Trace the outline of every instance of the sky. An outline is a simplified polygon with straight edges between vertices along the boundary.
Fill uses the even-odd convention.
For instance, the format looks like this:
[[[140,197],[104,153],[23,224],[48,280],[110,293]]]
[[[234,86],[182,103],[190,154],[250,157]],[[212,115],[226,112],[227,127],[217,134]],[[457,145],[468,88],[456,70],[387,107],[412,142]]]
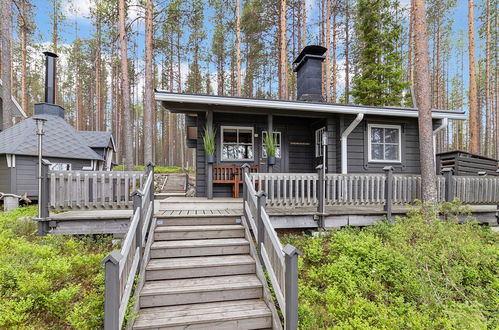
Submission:
[[[92,4],[91,0],[69,0],[63,4],[63,10],[67,19],[64,27],[62,27],[61,34],[62,39],[61,44],[67,44],[72,42],[77,36],[76,27],[77,25],[78,35],[82,38],[90,38],[94,32],[94,28],[91,24],[89,17]],[[52,11],[50,1],[38,0],[34,0],[35,10],[35,21],[42,38],[42,42],[51,42],[51,33],[50,16]],[[453,32],[461,30],[467,31],[467,0],[458,0],[457,6],[453,11]],[[319,17],[318,0],[307,0],[308,14],[308,23],[318,22]],[[207,40],[205,40],[205,46],[211,45],[211,38],[213,27],[212,21],[213,13],[211,9],[206,9],[205,14],[204,27],[207,33]],[[138,57],[142,59],[144,45],[143,41],[144,37],[144,28],[142,20],[138,20],[133,27],[138,33]],[[313,35],[318,35],[317,31],[318,27],[317,24],[309,24],[309,42],[314,42],[317,38]],[[133,6],[129,15],[133,18],[141,15],[136,6]],[[476,37],[477,51],[479,54],[482,50],[480,38]],[[401,4],[404,8],[409,6],[411,0],[400,0]],[[168,2],[164,1],[155,1],[157,5],[163,7]],[[186,62],[182,64],[183,71],[186,71],[188,66],[188,59],[185,59]],[[478,7],[475,11],[475,17],[477,20],[480,14]],[[465,56],[465,61],[464,66],[468,68],[467,56]],[[210,71],[215,73],[215,67],[211,64]],[[341,66],[342,60],[338,58],[338,62]],[[453,67],[451,63],[451,77],[452,75]],[[341,45],[339,45],[339,52],[341,52]],[[476,24],[476,29],[478,28],[478,24]],[[215,84],[215,78],[212,83]],[[76,11],[72,9],[76,7]],[[341,83],[339,87],[341,91]]]

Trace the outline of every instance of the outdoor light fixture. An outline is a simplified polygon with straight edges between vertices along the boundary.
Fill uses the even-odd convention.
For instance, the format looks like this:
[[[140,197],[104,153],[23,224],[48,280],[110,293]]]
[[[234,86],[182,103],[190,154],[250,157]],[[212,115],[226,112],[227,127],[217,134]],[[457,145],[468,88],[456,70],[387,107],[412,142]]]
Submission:
[[[36,123],[36,133],[38,136],[38,218],[41,219],[42,217],[42,209],[40,203],[42,192],[42,146],[43,140],[42,140],[44,133],[44,124],[47,120],[43,118],[35,117],[33,117]]]

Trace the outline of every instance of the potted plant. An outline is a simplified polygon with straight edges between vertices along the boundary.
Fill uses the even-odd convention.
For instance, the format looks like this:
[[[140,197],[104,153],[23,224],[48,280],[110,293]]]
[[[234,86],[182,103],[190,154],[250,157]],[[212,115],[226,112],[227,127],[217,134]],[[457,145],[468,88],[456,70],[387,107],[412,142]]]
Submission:
[[[276,155],[277,147],[276,143],[273,132],[272,134],[266,134],[264,140],[265,150],[266,148],[267,161],[268,165],[272,166],[276,164]]]
[[[213,130],[208,129],[208,127],[205,127],[203,137],[204,150],[206,155],[207,161],[207,163],[212,164],[214,163],[215,159],[215,134]]]

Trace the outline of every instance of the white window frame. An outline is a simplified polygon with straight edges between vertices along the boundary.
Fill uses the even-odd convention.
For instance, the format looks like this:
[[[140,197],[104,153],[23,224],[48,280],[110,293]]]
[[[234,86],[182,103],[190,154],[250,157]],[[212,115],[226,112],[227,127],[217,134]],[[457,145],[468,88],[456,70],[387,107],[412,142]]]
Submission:
[[[220,139],[220,145],[221,161],[229,162],[250,161],[254,161],[255,153],[254,133],[254,129],[253,127],[241,126],[221,126]],[[253,158],[236,159],[224,158],[223,155],[223,151],[224,141],[223,143],[224,131],[227,129],[236,129],[237,131],[237,140],[236,145],[239,145],[239,130],[251,130],[251,134],[252,140],[251,144],[253,149]]]
[[[323,140],[323,135],[326,131],[326,127],[322,127],[316,130],[315,131],[315,157],[319,157],[323,156],[323,145],[324,147]]]
[[[377,163],[402,163],[402,125],[376,124],[368,124],[368,162]],[[398,160],[380,160],[372,159],[372,155],[371,151],[372,147],[372,128],[380,128],[387,129],[385,128],[394,129],[398,129]],[[383,146],[385,143],[383,140]],[[383,152],[383,158],[385,155]]]
[[[267,158],[266,150],[265,148],[264,135],[268,134],[267,133],[267,131],[265,130],[263,131],[262,132],[261,142],[262,144],[262,158]],[[276,147],[280,148],[280,154],[282,154],[281,141],[281,137],[282,135],[280,131],[274,131],[273,134],[276,134],[278,137],[276,145]],[[277,157],[276,155],[276,158],[281,158],[281,156]]]
[[[61,163],[57,162],[55,163],[50,163],[49,166],[49,170],[54,170],[53,167],[53,166],[57,166],[62,165],[67,166],[70,168],[66,170],[62,170],[58,169],[57,171],[71,171],[72,169],[72,164],[70,163]]]

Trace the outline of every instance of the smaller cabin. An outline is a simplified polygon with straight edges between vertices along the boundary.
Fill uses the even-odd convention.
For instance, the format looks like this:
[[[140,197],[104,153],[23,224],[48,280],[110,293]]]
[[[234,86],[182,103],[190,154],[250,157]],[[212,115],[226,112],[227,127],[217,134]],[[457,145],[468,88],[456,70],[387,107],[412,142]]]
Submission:
[[[78,131],[65,120],[65,109],[54,102],[55,66],[55,54],[46,52],[47,67],[45,93],[45,102],[36,104],[34,108],[34,115],[5,130],[0,132],[0,192],[21,195],[26,194],[31,200],[38,200],[38,150],[37,119],[44,120],[44,129],[42,155],[44,159],[50,162],[49,169],[66,171],[77,170],[109,171],[112,167],[112,161],[116,148],[111,132],[85,131]]]

